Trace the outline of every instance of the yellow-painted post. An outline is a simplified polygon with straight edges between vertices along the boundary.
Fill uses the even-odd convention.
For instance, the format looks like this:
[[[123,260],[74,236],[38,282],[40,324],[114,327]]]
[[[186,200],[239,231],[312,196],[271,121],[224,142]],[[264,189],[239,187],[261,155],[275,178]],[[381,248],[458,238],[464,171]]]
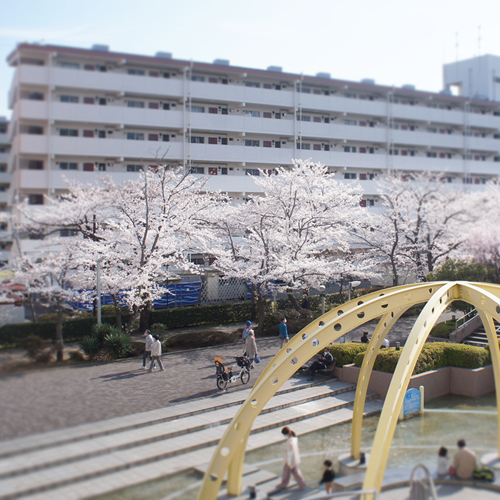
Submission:
[[[395,371],[387,394],[377,428],[363,485],[363,489],[369,490],[374,489],[381,491],[382,483],[390,447],[407,387],[419,355],[430,331],[447,305],[453,298],[451,291],[456,285],[451,283],[444,286],[436,293],[432,295],[416,321],[406,342]],[[373,494],[369,494],[367,498],[373,498]]]

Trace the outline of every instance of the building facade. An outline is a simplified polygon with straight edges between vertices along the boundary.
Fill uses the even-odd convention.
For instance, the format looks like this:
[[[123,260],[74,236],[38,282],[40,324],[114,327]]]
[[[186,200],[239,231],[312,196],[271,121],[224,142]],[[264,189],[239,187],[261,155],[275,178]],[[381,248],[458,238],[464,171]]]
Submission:
[[[409,84],[399,88],[376,85],[374,81],[351,82],[333,79],[326,73],[309,76],[284,73],[280,67],[271,66],[267,70],[233,67],[225,60],[216,59],[213,64],[176,60],[168,53],[159,52],[153,57],[110,52],[107,46],[93,46],[91,50],[21,43],[8,57],[8,63],[16,69],[8,98],[12,114],[10,127],[3,141],[12,144],[10,153],[0,153],[0,162],[7,165],[5,173],[13,177],[8,202],[27,198],[31,205],[43,204],[45,195],[56,195],[65,189],[65,178],[95,183],[101,174],[109,175],[118,182],[137,176],[139,171],[159,159],[180,165],[195,174],[208,176],[208,189],[226,191],[237,202],[251,193],[261,192],[252,177],[292,163],[293,157],[322,162],[344,182],[359,181],[364,190],[363,206],[377,207],[376,179],[380,174],[394,170],[412,172],[426,171],[447,172],[441,181],[451,185],[479,187],[500,172],[500,102],[463,96],[453,96],[449,90],[437,93],[419,91]],[[444,77],[447,87],[454,82]]]

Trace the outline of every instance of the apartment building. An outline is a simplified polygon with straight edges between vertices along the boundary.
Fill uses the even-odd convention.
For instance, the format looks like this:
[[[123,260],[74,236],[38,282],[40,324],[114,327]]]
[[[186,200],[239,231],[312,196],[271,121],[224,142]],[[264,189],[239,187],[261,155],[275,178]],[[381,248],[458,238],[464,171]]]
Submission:
[[[22,43],[8,56],[8,63],[16,69],[8,98],[12,114],[8,135],[3,140],[12,143],[11,153],[4,161],[12,178],[10,200],[27,198],[30,204],[43,204],[44,194],[56,194],[65,189],[65,178],[96,182],[101,174],[110,175],[117,182],[132,178],[158,158],[181,165],[195,174],[209,175],[208,189],[227,191],[236,202],[260,190],[251,176],[259,175],[259,168],[270,175],[276,167],[290,165],[293,158],[319,160],[346,182],[359,181],[364,190],[363,206],[378,207],[375,180],[381,173],[389,171],[447,171],[442,182],[474,189],[500,173],[500,102],[461,95],[455,97],[448,88],[440,93],[418,91],[411,85],[396,88],[379,85],[368,79],[358,82],[338,80],[325,73],[309,76],[286,73],[276,65],[263,70],[231,66],[227,60],[216,59],[213,64],[175,60],[170,53],[158,52],[155,57],[111,52],[107,46],[94,45],[91,50]],[[450,80],[445,85],[459,84]]]
[[[0,266],[4,263],[8,261],[12,240],[9,226],[10,214],[8,202],[8,196],[12,174],[8,173],[8,169],[10,150],[10,142],[8,132],[8,127],[9,123],[6,117],[0,116]]]

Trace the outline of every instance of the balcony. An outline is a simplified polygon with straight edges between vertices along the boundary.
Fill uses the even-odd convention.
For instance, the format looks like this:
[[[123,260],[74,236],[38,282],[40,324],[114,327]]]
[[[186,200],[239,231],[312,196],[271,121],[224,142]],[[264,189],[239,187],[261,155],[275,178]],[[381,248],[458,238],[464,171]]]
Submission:
[[[0,164],[4,165],[8,164],[9,156],[10,156],[9,153],[0,153]]]
[[[0,146],[5,145],[11,144],[8,136],[6,133],[0,133]]]

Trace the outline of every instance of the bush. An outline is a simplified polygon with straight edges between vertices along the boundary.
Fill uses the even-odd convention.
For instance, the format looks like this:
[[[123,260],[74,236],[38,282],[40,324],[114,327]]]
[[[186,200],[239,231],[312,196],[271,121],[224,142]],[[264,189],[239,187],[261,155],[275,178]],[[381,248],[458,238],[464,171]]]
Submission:
[[[107,359],[116,359],[124,357],[129,353],[131,346],[131,340],[129,334],[117,328],[112,326],[109,333],[105,335],[102,344],[102,351]]]
[[[164,338],[168,331],[167,326],[161,323],[156,323],[151,326],[151,333],[154,335],[158,335],[162,342]]]
[[[336,367],[341,367],[347,364],[353,363],[358,353],[366,351],[368,344],[358,343],[354,343],[350,343],[338,344],[334,344],[330,346],[330,351],[333,357],[337,359]]]
[[[439,342],[425,344],[420,354],[414,369],[413,375],[437,369],[448,366],[473,369],[491,364],[489,352],[485,349],[468,345]],[[374,364],[374,370],[390,373],[394,373],[398,361],[403,350],[398,351],[394,348],[380,350]],[[361,352],[354,358],[354,363],[357,367],[361,367],[366,352]]]
[[[20,345],[24,349],[26,350],[26,354],[28,358],[32,360],[36,360],[39,355],[48,347],[49,347],[51,343],[37,336],[33,335],[30,335],[24,339]]]
[[[193,348],[227,344],[237,342],[241,337],[239,332],[228,333],[223,331],[208,331],[204,332],[192,332],[175,334],[168,337],[164,344],[165,349],[169,350],[174,349],[188,349]]]
[[[456,321],[448,320],[448,321],[436,324],[431,331],[430,334],[431,337],[440,338],[444,338],[449,339],[450,333],[456,330]]]
[[[92,336],[86,336],[80,341],[79,345],[81,349],[84,353],[90,360],[94,360],[97,356],[99,352],[101,347],[100,342],[96,337]]]
[[[75,361],[84,361],[85,359],[85,358],[81,351],[77,350],[73,350],[69,352],[69,356],[70,360]]]
[[[292,336],[297,333],[310,323],[311,323],[316,315],[310,311],[302,314],[292,308],[277,312],[269,312],[266,314],[263,331],[258,336],[278,336],[279,332],[279,325],[284,316],[287,318],[287,327],[289,335]]]

